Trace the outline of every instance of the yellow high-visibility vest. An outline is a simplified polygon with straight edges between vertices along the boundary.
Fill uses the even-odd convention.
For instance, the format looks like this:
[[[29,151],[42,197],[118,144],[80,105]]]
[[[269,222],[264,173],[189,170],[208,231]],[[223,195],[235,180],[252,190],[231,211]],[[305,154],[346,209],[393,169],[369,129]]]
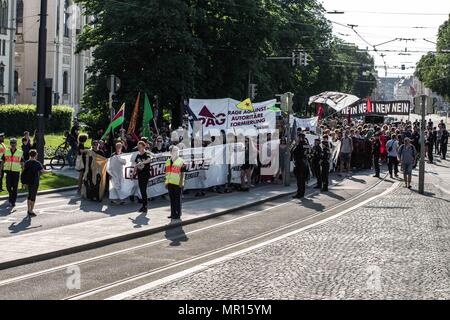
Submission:
[[[184,179],[182,179],[182,173],[181,171],[184,164],[184,162],[182,158],[178,158],[176,161],[171,164],[171,159],[166,160],[166,173],[165,182],[166,184],[170,184],[182,187],[184,184]]]
[[[4,166],[3,170],[6,171],[16,172],[20,172],[22,171],[21,160],[22,162],[23,152],[21,151],[16,149],[13,155],[10,148],[5,151],[5,159]]]

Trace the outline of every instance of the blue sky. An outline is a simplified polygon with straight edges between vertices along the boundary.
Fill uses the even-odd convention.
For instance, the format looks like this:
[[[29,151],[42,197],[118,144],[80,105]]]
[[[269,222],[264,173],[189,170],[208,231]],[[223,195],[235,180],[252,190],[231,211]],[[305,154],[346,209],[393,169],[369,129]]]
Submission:
[[[322,0],[323,5],[327,11],[344,11],[344,14],[328,14],[327,18],[334,22],[333,27],[335,35],[349,42],[355,43],[362,49],[368,48],[372,50],[375,45],[380,52],[371,52],[375,59],[379,76],[385,77],[385,69],[380,67],[386,62],[389,77],[395,77],[413,74],[415,64],[425,52],[435,50],[435,45],[422,39],[426,39],[432,42],[436,42],[438,29],[441,24],[449,18],[450,8],[450,1],[444,0],[380,0],[374,1],[352,0]],[[401,41],[397,40],[383,45],[381,44],[397,38],[410,39]],[[403,63],[407,68],[404,72],[399,68]],[[358,25],[353,29],[345,26],[349,24]],[[384,58],[379,54],[386,54]],[[360,34],[360,38],[354,31]]]

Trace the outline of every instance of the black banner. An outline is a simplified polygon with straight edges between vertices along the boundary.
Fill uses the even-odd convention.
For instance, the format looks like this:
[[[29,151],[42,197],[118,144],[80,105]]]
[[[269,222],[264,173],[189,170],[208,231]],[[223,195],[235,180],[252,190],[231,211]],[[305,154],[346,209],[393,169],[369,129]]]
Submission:
[[[359,115],[369,115],[373,114],[384,115],[409,115],[411,110],[411,102],[407,100],[395,101],[371,101],[371,111],[369,108],[367,100],[365,100],[354,104],[344,109],[341,113],[348,115],[349,113],[356,116]]]

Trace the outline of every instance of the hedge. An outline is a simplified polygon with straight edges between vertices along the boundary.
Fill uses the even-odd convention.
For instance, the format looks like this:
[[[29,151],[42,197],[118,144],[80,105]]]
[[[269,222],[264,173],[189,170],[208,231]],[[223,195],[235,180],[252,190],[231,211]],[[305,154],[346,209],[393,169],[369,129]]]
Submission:
[[[4,132],[7,137],[14,136],[21,136],[24,131],[29,131],[32,136],[37,127],[36,109],[36,105],[2,105],[0,108],[0,132]],[[72,122],[73,108],[68,106],[53,106],[51,118],[46,121],[46,133],[60,133],[66,130],[69,130]]]

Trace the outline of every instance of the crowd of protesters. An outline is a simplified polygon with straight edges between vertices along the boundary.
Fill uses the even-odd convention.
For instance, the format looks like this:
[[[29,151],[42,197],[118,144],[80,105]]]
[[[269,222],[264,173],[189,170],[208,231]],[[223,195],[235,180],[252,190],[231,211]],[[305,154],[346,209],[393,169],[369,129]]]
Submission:
[[[411,189],[411,181],[412,169],[416,168],[421,152],[421,145],[420,122],[403,121],[386,124],[374,124],[366,123],[362,120],[349,122],[345,119],[330,119],[322,122],[319,130],[322,137],[331,137],[332,142],[340,141],[340,150],[336,168],[339,174],[351,174],[352,169],[366,169],[373,168],[376,177],[380,178],[380,163],[387,163],[391,178],[399,178],[399,165],[405,176],[405,186]],[[435,161],[435,155],[440,156],[442,160],[446,160],[448,144],[449,133],[442,119],[436,127],[431,119],[427,123],[424,137],[425,143],[425,157],[431,165]]]
[[[411,188],[412,171],[417,165],[421,149],[420,122],[401,121],[388,124],[376,124],[366,123],[362,120],[351,120],[346,118],[335,117],[321,120],[315,130],[297,127],[292,145],[288,146],[286,133],[281,129],[279,149],[279,169],[277,173],[269,176],[261,175],[261,164],[258,158],[257,165],[250,162],[249,155],[252,149],[260,149],[259,140],[244,139],[245,160],[240,169],[241,184],[231,184],[231,173],[229,169],[227,184],[207,189],[214,192],[248,191],[260,183],[282,183],[286,156],[290,152],[290,156],[295,165],[294,173],[297,178],[298,190],[295,198],[302,198],[305,194],[306,182],[313,177],[317,180],[316,187],[324,192],[328,191],[329,173],[334,170],[339,175],[351,175],[355,169],[374,169],[374,177],[380,177],[380,164],[386,163],[391,178],[398,178],[401,170],[406,187]],[[167,123],[158,129],[153,128],[150,133],[150,137],[139,137],[127,133],[124,129],[119,130],[114,137],[102,141],[103,131],[99,131],[94,135],[90,150],[86,147],[88,136],[80,133],[80,125],[75,119],[73,127],[64,133],[66,143],[69,149],[67,159],[69,166],[79,170],[79,191],[81,191],[86,163],[86,154],[88,149],[102,157],[108,158],[125,153],[137,152],[135,176],[138,181],[143,198],[138,201],[142,203],[141,212],[147,212],[147,198],[153,200],[152,195],[146,195],[146,186],[150,177],[149,160],[153,155],[173,151],[175,145],[177,152],[194,145],[194,141],[183,141],[180,135],[174,135]],[[8,149],[4,143],[4,134],[0,134],[0,158],[2,163],[1,182],[6,175],[7,188],[10,195],[9,202],[11,207],[15,206],[20,173],[25,168],[32,173],[25,179],[30,188],[28,213],[31,217],[35,215],[33,211],[40,173],[46,172],[42,164],[37,163],[36,139],[30,139],[30,132],[24,132],[20,148],[16,139],[11,139]],[[426,123],[425,140],[425,155],[429,163],[433,163],[438,155],[445,161],[447,155],[449,133],[443,121],[435,125],[431,119]],[[205,147],[214,142],[214,137],[201,142]],[[204,196],[206,189],[196,190],[196,196]],[[314,141],[307,141],[307,135],[318,136]],[[231,139],[222,131],[223,143]],[[176,195],[172,192],[171,198]]]

